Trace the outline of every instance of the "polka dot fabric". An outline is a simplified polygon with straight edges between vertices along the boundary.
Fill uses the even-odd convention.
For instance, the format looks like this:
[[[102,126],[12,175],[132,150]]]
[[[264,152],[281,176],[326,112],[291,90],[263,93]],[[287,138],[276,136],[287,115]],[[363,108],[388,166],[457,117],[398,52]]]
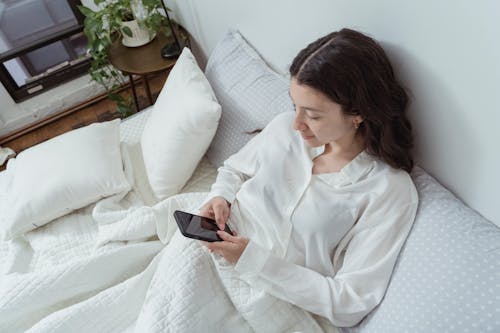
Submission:
[[[131,145],[139,143],[141,138],[142,133],[146,123],[151,113],[152,107],[149,107],[123,120],[120,126],[120,141],[127,144]]]
[[[218,129],[206,155],[212,164],[218,167],[230,156],[235,153],[251,139],[253,134],[247,134],[263,127],[279,113],[285,111],[293,111],[292,103],[288,93],[289,85],[288,79],[271,70],[252,47],[248,44],[238,32],[231,31],[227,33],[218,44],[209,58],[206,69],[205,74],[222,108],[222,113]]]
[[[399,257],[388,290],[381,304],[358,325],[352,328],[344,328],[342,332],[393,333],[409,332],[413,333],[448,332],[500,332],[500,228],[482,217],[460,201],[421,168],[415,168],[412,175],[419,194],[420,203],[413,228]]]

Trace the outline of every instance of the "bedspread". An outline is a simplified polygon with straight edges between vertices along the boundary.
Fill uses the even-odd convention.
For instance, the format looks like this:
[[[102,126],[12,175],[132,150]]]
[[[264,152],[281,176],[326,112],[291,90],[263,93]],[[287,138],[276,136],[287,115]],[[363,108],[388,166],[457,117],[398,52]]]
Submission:
[[[207,193],[187,193],[174,196],[149,207],[141,204],[139,198],[132,193],[122,193],[102,200],[78,213],[69,215],[11,242],[5,266],[7,270],[0,280],[0,332],[228,332],[322,332],[326,328],[319,325],[317,319],[307,312],[253,288],[240,279],[236,271],[224,259],[209,253],[199,242],[185,238],[178,231],[171,215],[175,208],[195,212]]]

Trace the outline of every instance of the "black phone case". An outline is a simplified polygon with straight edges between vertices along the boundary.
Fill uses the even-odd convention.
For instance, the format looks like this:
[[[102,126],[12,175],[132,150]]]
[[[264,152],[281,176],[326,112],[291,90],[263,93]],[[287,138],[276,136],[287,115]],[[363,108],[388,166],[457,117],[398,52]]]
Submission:
[[[184,229],[184,227],[179,218],[177,215],[178,214],[186,213],[192,215],[196,215],[190,213],[179,211],[174,211],[174,217],[178,226],[178,228],[180,231],[185,237],[209,242],[224,241],[217,235],[218,240],[215,240],[203,237],[198,235],[187,233]],[[225,231],[230,234],[233,235],[232,231],[226,223],[224,232]]]

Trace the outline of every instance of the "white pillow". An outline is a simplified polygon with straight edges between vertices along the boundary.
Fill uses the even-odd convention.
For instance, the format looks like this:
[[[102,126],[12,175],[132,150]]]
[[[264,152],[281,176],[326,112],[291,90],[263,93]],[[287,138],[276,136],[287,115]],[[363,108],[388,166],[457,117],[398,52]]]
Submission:
[[[120,148],[119,135],[119,119],[109,122],[94,124],[71,131],[28,149],[22,152],[14,159],[9,160],[6,171],[9,177],[9,181],[4,183],[4,193],[8,193],[5,200],[0,203],[0,228],[4,239],[10,239],[43,225],[76,209],[83,207],[104,197],[130,189],[123,170]]]
[[[159,200],[179,192],[188,180],[207,149],[216,131],[221,112],[221,108],[208,82],[189,49],[185,48],[171,71],[165,84],[155,104],[142,134],[141,143],[146,170],[149,182],[153,191]]]
[[[415,167],[412,171],[411,175],[418,192],[419,202],[417,213],[412,229],[400,253],[386,293],[382,302],[362,321],[356,326],[342,329],[344,333],[364,333],[379,332],[390,333],[409,332],[416,333],[439,332],[500,332],[499,310],[500,306],[499,298],[500,292],[499,276],[500,268],[500,228],[467,206],[420,167]]]
[[[289,96],[289,78],[280,75],[271,69],[258,54],[237,31],[229,31],[218,43],[210,56],[206,67],[205,74],[214,91],[217,98],[222,108],[222,113],[219,126],[212,142],[207,152],[207,157],[214,166],[221,166],[227,158],[238,151],[254,136],[250,134],[257,129],[262,129],[279,113],[294,110],[292,102]]]

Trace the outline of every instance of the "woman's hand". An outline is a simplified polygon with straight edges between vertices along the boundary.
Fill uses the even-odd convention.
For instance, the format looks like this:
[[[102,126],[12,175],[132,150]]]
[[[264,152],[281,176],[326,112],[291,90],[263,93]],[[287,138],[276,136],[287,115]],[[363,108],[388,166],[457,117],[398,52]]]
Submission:
[[[222,197],[218,196],[213,198],[204,205],[200,210],[199,215],[210,218],[215,220],[220,230],[225,230],[225,225],[229,217],[230,213],[230,206],[229,202]]]
[[[236,264],[246,247],[249,242],[249,238],[239,237],[233,230],[234,236],[224,231],[220,230],[216,232],[223,241],[211,242],[202,242],[210,251],[218,254],[222,256],[229,262],[233,264]]]

